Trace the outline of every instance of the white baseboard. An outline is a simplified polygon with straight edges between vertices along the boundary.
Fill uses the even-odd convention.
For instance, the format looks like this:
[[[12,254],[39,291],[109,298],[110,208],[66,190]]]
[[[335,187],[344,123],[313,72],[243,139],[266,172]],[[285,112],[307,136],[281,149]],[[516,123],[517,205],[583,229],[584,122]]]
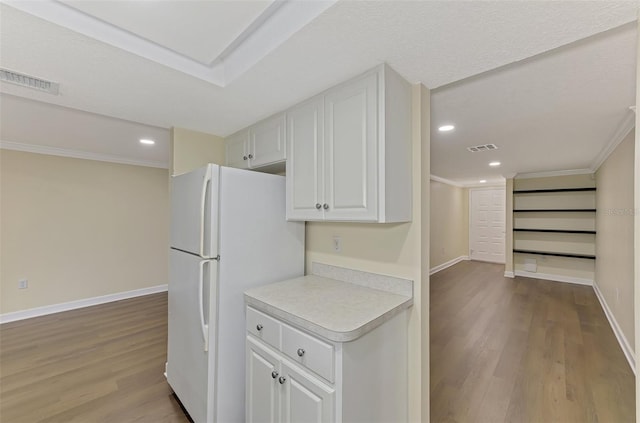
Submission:
[[[430,273],[428,274],[432,275],[438,272],[454,265],[460,262],[465,260],[469,260],[469,256],[460,256],[454,259],[453,259],[434,267],[430,269]]]
[[[636,374],[635,361],[635,355],[623,332],[622,331],[596,283],[594,283],[593,286],[594,291],[601,305],[613,331],[634,374]]]
[[[593,286],[593,280],[591,279],[580,278],[561,275],[547,274],[543,273],[531,272],[520,270],[515,270],[514,274],[517,276],[554,281],[561,282],[577,284],[582,285]]]
[[[514,278],[515,276],[514,272],[512,271],[505,271],[504,273],[504,277],[510,278]]]
[[[167,291],[168,285],[164,284],[146,288],[95,297],[45,306],[14,312],[0,314],[0,324],[26,319],[46,315],[92,306],[115,301]]]

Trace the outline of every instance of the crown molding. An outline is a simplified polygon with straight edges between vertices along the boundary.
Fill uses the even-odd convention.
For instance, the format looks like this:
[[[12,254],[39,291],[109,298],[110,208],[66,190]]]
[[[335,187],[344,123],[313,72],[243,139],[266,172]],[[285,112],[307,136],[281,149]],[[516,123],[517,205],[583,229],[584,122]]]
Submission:
[[[595,173],[599,168],[613,152],[618,146],[622,142],[635,126],[635,107],[629,109],[634,112],[627,112],[624,118],[611,139],[598,155],[591,166],[591,170]]]
[[[168,169],[169,167],[168,163],[157,161],[152,161],[132,159],[120,156],[96,153],[70,149],[22,143],[0,140],[0,149],[12,150],[17,151],[56,156],[107,162],[130,165]]]
[[[548,171],[544,172],[524,173],[519,173],[515,175],[514,179],[521,179],[540,178],[545,177],[568,176],[573,175],[592,174],[595,172],[591,169],[569,169],[571,170]]]
[[[430,180],[431,180],[449,185],[462,188],[465,187],[463,184],[446,179],[432,174],[430,176]]]
[[[3,3],[24,12],[157,63],[221,87],[225,86],[244,73],[306,25],[334,4],[337,0],[300,1],[294,0],[282,0],[274,2],[251,24],[215,59],[210,63],[204,63],[82,12],[61,2],[50,0],[33,1],[15,0],[3,0]]]

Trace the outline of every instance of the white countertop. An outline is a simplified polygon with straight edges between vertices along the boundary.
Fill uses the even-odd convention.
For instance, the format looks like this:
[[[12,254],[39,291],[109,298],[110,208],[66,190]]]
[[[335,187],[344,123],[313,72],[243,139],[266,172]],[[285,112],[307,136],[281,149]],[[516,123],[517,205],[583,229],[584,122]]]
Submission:
[[[402,311],[412,306],[413,300],[412,296],[401,295],[350,283],[313,275],[309,275],[251,289],[245,292],[246,303],[255,308],[331,341],[346,342],[357,339]]]

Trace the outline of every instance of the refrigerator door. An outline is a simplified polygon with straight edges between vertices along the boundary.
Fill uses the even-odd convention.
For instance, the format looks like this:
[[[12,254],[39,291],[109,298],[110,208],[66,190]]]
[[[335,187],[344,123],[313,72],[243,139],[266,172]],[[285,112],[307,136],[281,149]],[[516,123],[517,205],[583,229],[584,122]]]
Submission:
[[[167,379],[170,385],[195,423],[207,422],[212,419],[213,404],[210,393],[213,388],[211,375],[215,370],[215,345],[210,345],[209,340],[215,340],[215,318],[217,311],[217,260],[204,260],[198,256],[171,249],[169,258],[170,262],[168,308],[168,340],[167,363]]]
[[[199,255],[204,258],[211,258],[217,256],[218,189],[219,173],[219,166],[211,165],[183,174],[172,177],[171,198],[171,220],[170,243],[172,248]]]

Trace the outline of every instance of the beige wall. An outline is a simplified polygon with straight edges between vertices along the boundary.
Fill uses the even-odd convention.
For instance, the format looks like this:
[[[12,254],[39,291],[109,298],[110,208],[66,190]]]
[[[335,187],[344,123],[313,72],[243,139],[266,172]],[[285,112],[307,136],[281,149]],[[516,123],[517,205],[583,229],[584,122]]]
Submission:
[[[469,196],[468,189],[455,186],[433,180],[430,180],[430,194],[431,198],[430,207],[430,267],[432,268],[462,256],[468,256],[469,252]]]
[[[209,163],[213,163],[222,165],[226,164],[225,146],[224,139],[215,135],[175,127],[171,129],[171,175],[181,174],[201,167]]]
[[[633,284],[634,272],[634,217],[632,211],[634,207],[634,152],[635,134],[633,130],[599,168],[596,174],[597,193],[596,242],[596,274],[595,281],[614,317],[631,347],[635,348],[634,319],[634,288]]]
[[[167,170],[5,150],[0,150],[0,248],[1,252],[0,275],[0,314],[160,285],[167,284],[168,240],[168,210]],[[18,279],[28,279],[28,289],[18,290]]]
[[[425,335],[428,341],[428,303],[428,296],[426,303],[422,303],[424,289],[428,292],[428,271],[427,279],[423,279],[421,264],[422,257],[428,257],[428,244],[423,250],[421,232],[424,212],[428,218],[428,189],[426,200],[423,196],[421,178],[426,162],[428,178],[429,152],[429,90],[420,86],[413,86],[413,147],[412,151],[413,163],[413,222],[398,224],[364,224],[323,222],[319,223],[306,223],[306,266],[309,271],[312,261],[410,279],[414,281],[414,305],[411,311],[409,326],[410,341],[409,373],[410,417],[412,422],[427,421],[426,417],[421,420],[420,414],[424,399],[429,397],[428,380],[428,347],[425,353],[422,341]],[[332,248],[332,238],[339,235],[342,239],[342,253],[335,253]],[[423,376],[425,371],[427,375],[426,384]]]

